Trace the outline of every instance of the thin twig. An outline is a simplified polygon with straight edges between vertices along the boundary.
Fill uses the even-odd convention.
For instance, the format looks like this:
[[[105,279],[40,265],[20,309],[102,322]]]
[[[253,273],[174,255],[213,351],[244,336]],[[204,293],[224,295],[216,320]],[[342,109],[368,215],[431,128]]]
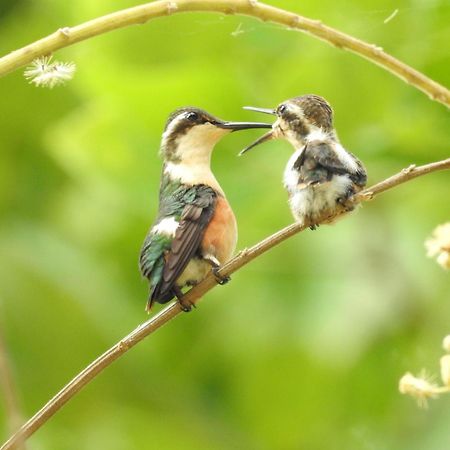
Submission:
[[[450,91],[445,87],[427,77],[423,74],[385,52],[382,48],[365,42],[326,25],[320,21],[307,18],[285,10],[261,3],[256,0],[178,0],[174,1],[158,1],[137,6],[115,12],[89,21],[73,27],[65,27],[39,40],[0,58],[0,77],[31,62],[34,58],[47,55],[57,50],[104,33],[120,28],[136,24],[142,24],[156,18],[184,12],[211,12],[246,15],[275,23],[307,33],[332,45],[352,52],[382,67],[396,76],[425,93],[432,99],[450,107]]]
[[[171,304],[159,313],[143,323],[90,364],[72,380],[31,418],[13,435],[4,443],[0,450],[9,450],[17,448],[18,442],[27,439],[46,422],[65,404],[88,383],[113,362],[134,346],[179,314],[181,310],[178,302]],[[243,250],[236,256],[223,266],[219,272],[220,276],[228,276],[247,264],[257,257],[283,241],[307,228],[298,224],[292,224],[272,235],[248,249]],[[436,171],[450,169],[450,158],[445,160],[417,167],[412,166],[381,182],[376,184],[356,195],[354,203],[371,200],[374,196],[415,178]],[[203,281],[189,291],[185,297],[187,301],[195,304],[202,296],[217,285],[215,278],[211,273]],[[323,221],[330,220],[330,217],[324,217]]]
[[[6,346],[0,329],[0,390],[4,399],[8,428],[8,433],[11,432],[19,427],[23,420],[21,412],[20,413],[19,402],[17,396],[16,388],[14,384],[14,380],[8,358]],[[22,449],[25,449],[23,438],[20,438],[17,445]]]

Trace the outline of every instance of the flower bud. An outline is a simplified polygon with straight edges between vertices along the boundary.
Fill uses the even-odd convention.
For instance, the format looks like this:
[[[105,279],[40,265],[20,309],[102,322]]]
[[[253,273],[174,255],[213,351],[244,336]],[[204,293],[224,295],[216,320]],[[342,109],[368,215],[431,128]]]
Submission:
[[[450,387],[450,354],[448,355],[444,355],[440,360],[441,378],[443,383],[446,387]]]

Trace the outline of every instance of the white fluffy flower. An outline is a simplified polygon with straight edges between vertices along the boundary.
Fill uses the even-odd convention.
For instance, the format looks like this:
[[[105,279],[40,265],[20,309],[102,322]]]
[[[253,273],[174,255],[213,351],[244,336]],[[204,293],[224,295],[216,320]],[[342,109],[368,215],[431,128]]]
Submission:
[[[435,384],[430,381],[428,376],[423,373],[418,377],[413,376],[412,374],[408,372],[400,379],[399,384],[399,390],[402,394],[406,394],[414,397],[417,401],[420,407],[427,408],[428,404],[427,402],[429,398],[435,398],[439,392],[439,388]]]
[[[51,88],[63,84],[72,78],[76,69],[76,65],[72,62],[66,63],[65,62],[51,61],[52,57],[50,56],[36,58],[32,63],[32,65],[25,70],[24,75],[29,81],[37,86]]]

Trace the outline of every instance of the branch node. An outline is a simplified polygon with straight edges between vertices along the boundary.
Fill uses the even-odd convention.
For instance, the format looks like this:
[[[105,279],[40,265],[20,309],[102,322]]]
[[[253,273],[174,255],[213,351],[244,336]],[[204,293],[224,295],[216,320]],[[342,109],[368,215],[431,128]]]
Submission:
[[[372,45],[371,47],[373,51],[373,52],[376,56],[380,56],[383,52],[384,51],[382,47],[376,45]]]
[[[239,251],[237,257],[244,257],[248,255],[249,251],[249,250],[247,247]]]
[[[405,174],[411,173],[411,172],[415,170],[416,166],[415,164],[411,164],[409,167],[402,169],[402,173]]]
[[[118,348],[120,352],[126,351],[130,348],[129,344],[124,340],[121,340],[118,344]]]
[[[374,197],[374,192],[370,191],[365,191],[367,192],[362,192],[360,195],[361,200],[364,201],[369,201],[373,199]]]
[[[236,14],[236,9],[233,7],[228,7],[224,9],[224,14],[228,15],[232,15]]]
[[[298,27],[300,23],[300,17],[298,15],[294,15],[291,20],[290,23],[290,27],[293,28],[298,28]]]
[[[172,1],[168,1],[170,2],[167,2],[167,14],[170,15],[176,12],[179,8],[177,3]]]
[[[61,27],[63,28],[59,28],[58,31],[60,34],[67,38],[70,37],[70,28],[68,27]]]
[[[251,8],[256,8],[254,7],[258,6],[258,0],[248,0],[248,3]]]

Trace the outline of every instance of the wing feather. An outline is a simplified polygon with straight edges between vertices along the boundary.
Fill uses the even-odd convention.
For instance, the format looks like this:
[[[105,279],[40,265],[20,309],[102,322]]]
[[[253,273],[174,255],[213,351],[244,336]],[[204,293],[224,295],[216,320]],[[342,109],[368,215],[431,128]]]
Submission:
[[[333,175],[348,175],[352,181],[358,185],[363,186],[366,181],[366,172],[360,161],[352,155],[355,159],[359,169],[354,173],[350,171],[341,161],[336,153],[328,143],[324,142],[312,142],[307,144],[304,150],[294,164],[294,167],[300,172],[299,183],[320,183],[330,181]]]
[[[177,229],[169,251],[166,254],[164,267],[161,281],[152,293],[152,299],[166,298],[172,290],[174,284],[186,267],[189,262],[195,255],[201,243],[205,230],[213,215],[215,209],[216,199],[216,194],[213,189],[206,186],[197,187],[196,197],[192,201],[192,203],[186,204],[182,212],[179,225]]]

